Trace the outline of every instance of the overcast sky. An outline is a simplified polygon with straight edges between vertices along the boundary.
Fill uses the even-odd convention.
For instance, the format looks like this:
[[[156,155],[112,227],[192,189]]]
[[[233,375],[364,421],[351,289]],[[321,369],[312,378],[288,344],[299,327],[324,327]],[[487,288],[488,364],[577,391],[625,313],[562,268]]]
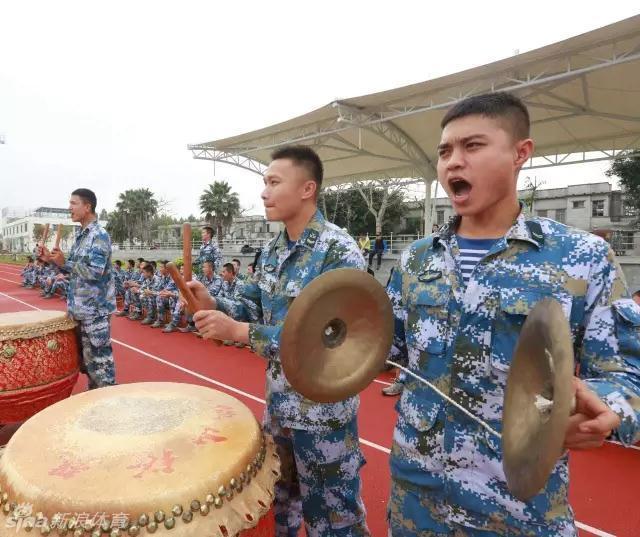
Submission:
[[[205,1],[20,2],[0,0],[0,133],[6,136],[6,145],[0,145],[0,206],[66,206],[69,191],[81,186],[96,190],[100,208],[113,209],[120,191],[147,186],[168,203],[172,215],[198,214],[198,195],[212,180],[228,180],[252,214],[262,214],[259,176],[225,165],[212,163],[192,159],[185,146],[260,128],[312,110],[336,98],[346,98],[425,80],[510,56],[517,48],[521,53],[637,14],[637,1],[597,1],[476,2],[386,1]],[[601,180],[606,163],[537,170],[531,173],[553,185]]]

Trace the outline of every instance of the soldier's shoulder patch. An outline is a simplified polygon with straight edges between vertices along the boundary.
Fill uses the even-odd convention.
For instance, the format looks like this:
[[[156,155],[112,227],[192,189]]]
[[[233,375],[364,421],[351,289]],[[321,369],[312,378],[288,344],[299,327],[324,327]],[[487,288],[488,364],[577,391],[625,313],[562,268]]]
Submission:
[[[540,223],[532,220],[527,220],[526,225],[528,229],[531,236],[534,240],[542,245],[544,244],[544,234],[541,227]]]
[[[313,248],[318,240],[319,236],[319,232],[314,229],[310,229],[312,230],[309,230],[308,234],[305,240],[305,245],[310,248]]]

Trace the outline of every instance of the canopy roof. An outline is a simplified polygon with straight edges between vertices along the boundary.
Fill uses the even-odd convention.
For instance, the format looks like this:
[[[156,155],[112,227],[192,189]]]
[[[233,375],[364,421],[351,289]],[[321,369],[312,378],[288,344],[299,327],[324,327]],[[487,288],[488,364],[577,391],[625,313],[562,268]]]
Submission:
[[[227,138],[189,146],[194,158],[226,162],[261,174],[274,148],[293,143],[304,143],[315,147],[325,164],[325,185],[338,184],[361,178],[396,177],[418,177],[430,179],[435,177],[436,148],[440,138],[440,120],[450,106],[467,96],[491,91],[508,90],[522,98],[529,108],[532,121],[532,135],[537,144],[535,156],[528,166],[538,167],[611,158],[623,150],[640,147],[640,15],[578,36],[502,60],[431,80],[382,92],[336,101],[306,114],[266,128]]]

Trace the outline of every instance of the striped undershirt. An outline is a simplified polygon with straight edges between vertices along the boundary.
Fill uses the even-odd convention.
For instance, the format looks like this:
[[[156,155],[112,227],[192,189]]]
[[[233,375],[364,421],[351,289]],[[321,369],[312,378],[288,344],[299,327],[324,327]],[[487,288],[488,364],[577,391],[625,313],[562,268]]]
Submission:
[[[478,263],[487,253],[498,239],[471,239],[456,235],[456,237],[460,253],[457,260],[461,270],[465,285],[468,284],[469,279],[475,267]]]

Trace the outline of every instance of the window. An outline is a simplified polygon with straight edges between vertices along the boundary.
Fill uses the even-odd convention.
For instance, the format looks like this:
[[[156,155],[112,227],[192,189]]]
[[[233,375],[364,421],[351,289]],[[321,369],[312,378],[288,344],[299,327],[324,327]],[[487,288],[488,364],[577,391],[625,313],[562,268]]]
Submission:
[[[440,225],[444,224],[444,210],[438,210],[437,213],[437,224]]]
[[[573,208],[576,209],[584,208],[585,206],[585,202],[584,200],[580,200],[578,201],[573,201],[572,204]]]
[[[566,209],[557,209],[555,214],[556,218],[555,218],[557,222],[562,223],[566,223]]]
[[[593,201],[592,202],[592,216],[595,217],[600,217],[604,216],[604,209],[605,201],[603,200],[595,200]]]
[[[548,215],[548,210],[537,210],[537,216],[542,217],[547,217]]]

